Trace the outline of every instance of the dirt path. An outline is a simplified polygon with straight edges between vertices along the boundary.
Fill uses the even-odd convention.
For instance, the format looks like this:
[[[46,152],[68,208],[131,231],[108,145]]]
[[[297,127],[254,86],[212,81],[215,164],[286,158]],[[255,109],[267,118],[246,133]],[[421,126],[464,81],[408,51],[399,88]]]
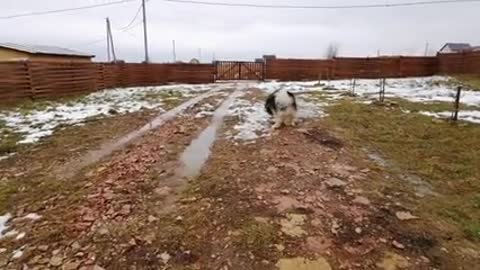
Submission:
[[[389,176],[321,119],[309,115],[295,128],[290,127],[271,133],[262,126],[256,126],[249,136],[238,136],[238,126],[249,120],[226,111],[231,101],[241,101],[247,111],[260,103],[265,95],[260,91],[246,88],[234,92],[230,89],[199,101],[196,105],[186,106],[184,112],[164,121],[161,126],[151,129],[123,149],[118,149],[105,159],[88,165],[63,184],[56,186],[43,198],[24,202],[24,208],[8,225],[26,234],[19,239],[11,238],[1,242],[0,266],[9,269],[222,269],[278,269],[282,270],[307,269],[325,270],[332,269],[475,269],[476,260],[449,257],[428,228],[411,228],[417,218],[395,198],[397,191],[385,190],[381,184]],[[21,219],[29,211],[42,216],[38,219]],[[185,164],[193,162],[193,171],[185,170]]]

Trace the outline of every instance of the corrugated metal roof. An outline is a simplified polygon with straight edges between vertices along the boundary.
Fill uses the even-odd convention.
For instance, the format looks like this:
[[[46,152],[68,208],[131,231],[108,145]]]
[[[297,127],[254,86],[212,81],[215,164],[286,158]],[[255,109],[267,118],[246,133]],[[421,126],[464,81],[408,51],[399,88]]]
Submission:
[[[471,45],[467,43],[447,43],[446,46],[448,46],[451,50],[456,51],[460,51],[467,50],[471,49]]]
[[[34,45],[19,44],[11,43],[0,43],[0,47],[7,48],[32,54],[41,54],[60,55],[71,56],[90,57],[94,57],[94,55],[89,54],[68,49],[54,46]]]

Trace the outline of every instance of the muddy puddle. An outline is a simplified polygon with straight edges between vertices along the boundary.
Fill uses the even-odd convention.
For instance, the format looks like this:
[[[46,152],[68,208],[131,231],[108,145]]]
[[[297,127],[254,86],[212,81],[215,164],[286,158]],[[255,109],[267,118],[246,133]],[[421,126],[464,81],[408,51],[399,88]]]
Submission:
[[[202,168],[210,156],[211,152],[211,148],[217,137],[217,133],[223,124],[224,118],[228,113],[228,109],[233,103],[235,99],[244,93],[240,91],[235,91],[227,97],[227,98],[214,112],[211,122],[187,147],[181,155],[177,164],[177,168],[173,176],[163,181],[160,189],[169,191],[169,194],[163,198],[162,206],[157,210],[157,214],[161,215],[170,211],[174,205],[178,193],[184,188],[188,180],[198,176]]]
[[[221,127],[224,118],[228,111],[228,109],[233,102],[235,98],[239,97],[242,93],[240,91],[236,91],[229,96],[214,113],[211,124],[194,140],[190,144],[181,155],[182,166],[178,169],[177,174],[181,177],[185,177],[189,178],[197,176],[206,161],[211,153],[210,149],[217,136],[217,130]]]
[[[89,152],[79,160],[72,161],[66,164],[56,171],[56,176],[61,179],[67,179],[72,177],[82,169],[101,160],[103,158],[115,151],[123,148],[132,142],[148,132],[161,126],[165,123],[192,106],[203,100],[219,93],[218,91],[211,91],[193,98],[166,112],[159,115],[151,121],[139,129],[131,132],[117,140],[103,145],[98,149],[93,150]]]

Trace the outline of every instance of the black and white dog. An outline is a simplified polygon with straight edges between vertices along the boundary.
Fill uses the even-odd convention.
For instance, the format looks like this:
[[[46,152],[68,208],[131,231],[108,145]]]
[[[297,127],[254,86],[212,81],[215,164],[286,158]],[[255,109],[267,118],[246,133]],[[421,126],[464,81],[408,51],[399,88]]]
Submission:
[[[283,124],[291,126],[295,126],[296,117],[297,109],[296,99],[294,95],[289,91],[280,89],[275,91],[268,96],[265,103],[265,108],[268,114],[274,117],[275,121],[273,128],[274,129],[280,128]]]

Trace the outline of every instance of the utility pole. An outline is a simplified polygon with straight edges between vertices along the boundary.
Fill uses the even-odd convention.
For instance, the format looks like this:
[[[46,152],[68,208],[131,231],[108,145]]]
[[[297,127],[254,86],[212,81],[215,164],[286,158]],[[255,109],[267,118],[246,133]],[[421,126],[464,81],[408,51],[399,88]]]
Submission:
[[[429,43],[427,42],[426,41],[425,52],[425,56],[428,56]]]
[[[145,59],[145,63],[148,63],[149,61],[148,45],[147,30],[146,13],[146,7],[145,0],[142,0],[143,19],[144,33],[144,41]]]
[[[114,45],[112,32],[111,31],[111,27],[109,18],[107,16],[106,20],[107,24],[107,40],[111,41],[110,42],[110,45],[112,53],[114,63],[116,61],[116,57]],[[110,55],[109,53],[109,57],[110,58]],[[109,59],[109,61],[111,60]]]
[[[176,63],[176,49],[175,40],[172,40],[173,52],[173,63]]]
[[[106,18],[106,28],[107,40],[106,38],[107,42],[107,62],[110,62],[111,61],[110,50],[110,40],[109,27],[108,18]]]

